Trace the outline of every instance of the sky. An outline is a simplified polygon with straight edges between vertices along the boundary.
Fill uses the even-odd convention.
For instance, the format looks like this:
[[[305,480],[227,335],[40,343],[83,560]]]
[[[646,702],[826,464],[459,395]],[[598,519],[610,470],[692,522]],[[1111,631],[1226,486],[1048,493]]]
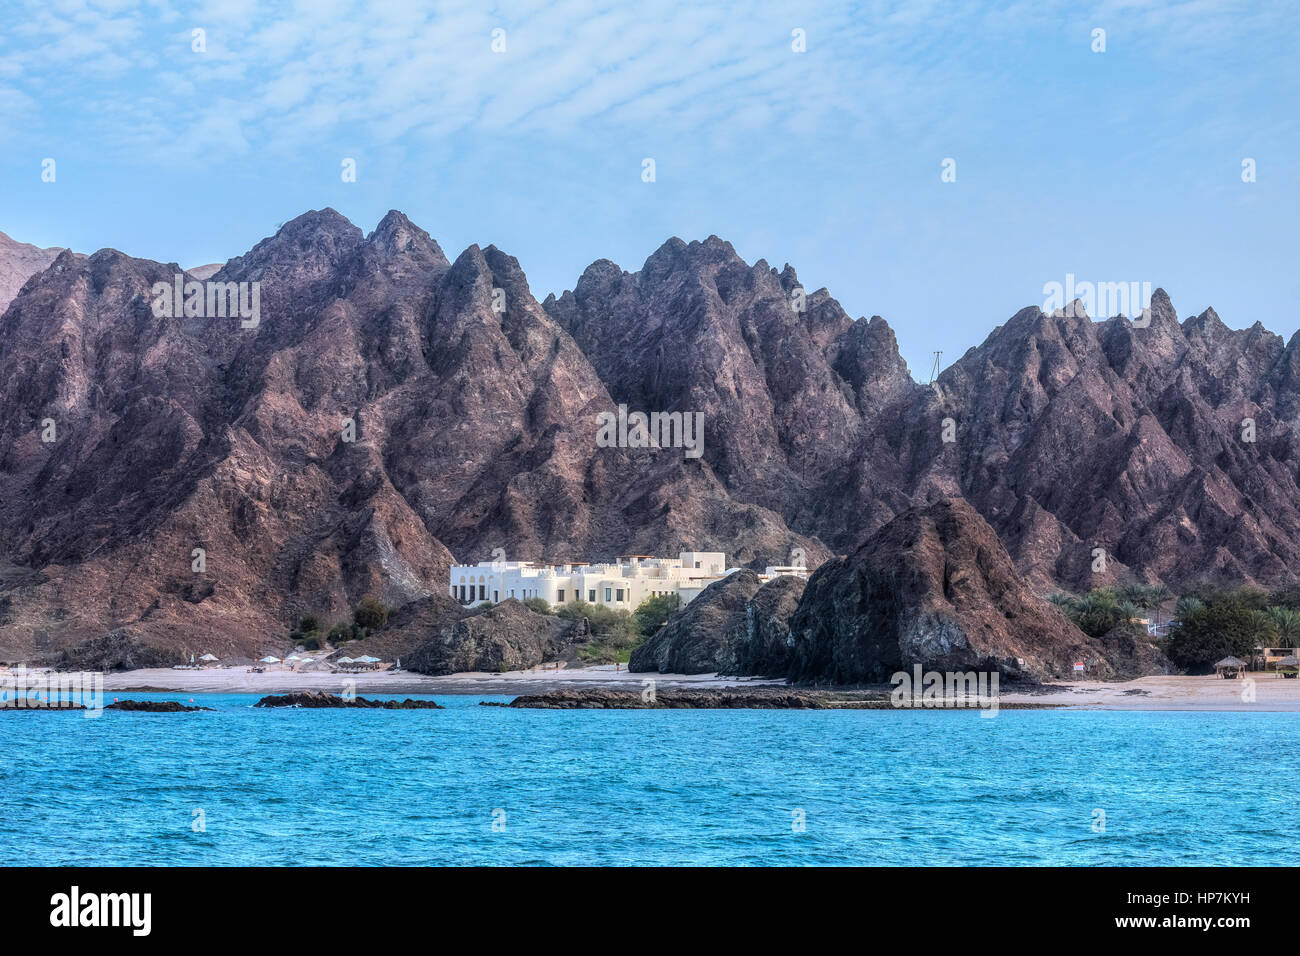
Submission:
[[[827,288],[852,316],[885,316],[915,376],[926,381],[937,350],[945,367],[1025,305],[1043,305],[1048,282],[1147,282],[1167,290],[1181,318],[1211,307],[1233,328],[1260,322],[1287,338],[1298,329],[1300,197],[1300,3],[1223,0],[1066,2],[706,2],[372,3],[314,0],[299,3],[6,0],[0,42],[0,230],[21,241],[88,252],[105,247],[186,267],[235,257],[303,211],[332,206],[368,233],[390,207],[403,211],[454,256],[470,244],[495,245],[518,258],[538,299],[571,288],[589,263],[605,257],[634,272],[668,237],[727,239],[747,262],[792,263],[806,289]]]

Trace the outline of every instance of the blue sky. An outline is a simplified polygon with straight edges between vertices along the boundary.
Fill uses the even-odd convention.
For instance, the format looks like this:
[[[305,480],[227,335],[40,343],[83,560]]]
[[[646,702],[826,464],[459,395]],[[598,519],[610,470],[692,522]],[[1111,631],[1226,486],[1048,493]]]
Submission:
[[[10,0],[0,46],[0,229],[19,240],[91,251],[108,245],[138,256],[195,265],[239,255],[287,218],[331,205],[368,232],[389,208],[399,208],[438,239],[452,258],[469,243],[494,244],[519,258],[537,298],[572,287],[585,265],[604,256],[632,272],[668,237],[723,236],[749,261],[792,262],[807,288],[827,287],[853,316],[882,314],[895,329],[913,373],[924,379],[937,349],[947,365],[1054,281],[1147,281],[1167,289],[1181,317],[1213,305],[1231,327],[1259,322],[1287,337],[1300,326],[1297,231],[1300,227],[1299,4],[1236,2],[790,3],[442,3],[78,2]],[[341,181],[343,158],[357,160],[357,182]],[[41,182],[43,159],[56,159],[56,182]],[[956,160],[956,182],[941,182],[943,159]],[[1242,159],[1255,160],[1256,182],[1242,182]],[[655,159],[656,182],[641,181],[644,158]],[[1093,30],[1105,29],[1105,52],[1093,52]],[[505,30],[505,52],[492,51],[493,30]],[[194,51],[193,30],[205,30],[205,52]],[[793,50],[793,30],[806,36],[806,52]]]

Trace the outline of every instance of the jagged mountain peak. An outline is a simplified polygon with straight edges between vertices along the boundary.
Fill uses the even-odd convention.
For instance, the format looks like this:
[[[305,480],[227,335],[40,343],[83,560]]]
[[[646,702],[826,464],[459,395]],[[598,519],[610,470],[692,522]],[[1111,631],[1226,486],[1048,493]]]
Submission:
[[[365,238],[361,230],[332,208],[326,207],[320,210],[311,210],[283,224],[274,235],[260,241],[246,254],[230,260],[218,275],[223,280],[258,281],[268,278],[285,280],[296,284],[306,280],[320,279],[330,273],[337,273]]]
[[[439,243],[427,232],[415,224],[404,214],[397,210],[389,210],[366,238],[367,244],[377,247],[390,257],[403,253],[424,258],[444,267],[450,264]]]

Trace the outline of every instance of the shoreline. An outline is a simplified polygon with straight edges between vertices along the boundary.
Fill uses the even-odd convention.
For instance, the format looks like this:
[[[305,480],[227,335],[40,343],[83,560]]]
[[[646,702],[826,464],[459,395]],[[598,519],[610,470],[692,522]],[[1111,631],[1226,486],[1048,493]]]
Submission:
[[[648,680],[658,689],[715,690],[788,686],[781,680],[698,675],[633,673],[607,665],[557,670],[544,668],[504,673],[474,672],[440,676],[385,671],[349,675],[314,672],[272,671],[252,674],[241,668],[182,671],[158,668],[104,674],[104,693],[243,693],[264,695],[309,690],[340,692],[350,686],[358,694],[393,694],[513,696],[563,690],[640,690]],[[1241,699],[1248,679],[1226,680],[1213,676],[1154,676],[1119,682],[1081,681],[1057,682],[1022,688],[1011,686],[998,696],[1001,704],[1052,704],[1054,709],[1086,709],[1128,711],[1209,712],[1300,712],[1300,681],[1283,679],[1271,674],[1252,675],[1254,702]],[[890,691],[887,684],[867,689]],[[790,688],[829,691],[836,688]]]

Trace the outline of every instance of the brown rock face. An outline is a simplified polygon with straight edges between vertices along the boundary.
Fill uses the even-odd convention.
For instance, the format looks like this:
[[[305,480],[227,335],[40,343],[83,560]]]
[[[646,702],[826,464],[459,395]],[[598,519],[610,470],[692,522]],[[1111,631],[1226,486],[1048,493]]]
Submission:
[[[429,235],[394,210],[368,235],[329,209],[306,213],[211,275],[211,282],[260,282],[261,322],[251,329],[232,318],[154,315],[152,286],[174,281],[180,267],[102,250],[89,257],[54,250],[11,252],[8,276],[39,268],[0,316],[0,659],[47,660],[111,633],[170,655],[256,656],[283,639],[299,614],[342,620],[366,593],[397,607],[445,593],[448,564],[489,558],[496,547],[519,559],[564,561],[695,549],[724,550],[735,565],[787,564],[798,548],[811,566],[853,549],[900,514],[939,498],[962,497],[995,531],[1016,570],[1042,592],[1137,578],[1176,586],[1209,577],[1270,583],[1300,570],[1300,337],[1286,344],[1260,326],[1232,332],[1209,310],[1180,324],[1163,290],[1156,293],[1149,327],[1022,310],[925,388],[912,381],[884,319],[851,319],[824,290],[803,290],[793,269],[745,264],[724,240],[668,241],[633,275],[604,260],[589,266],[573,290],[538,304],[516,259],[493,247],[469,247],[451,262]],[[598,447],[596,416],[624,403],[633,411],[703,413],[703,455],[693,459],[677,449]],[[407,648],[445,626],[439,617],[394,643]],[[775,627],[763,640],[765,669],[780,652]],[[1095,550],[1105,551],[1105,571],[1093,571]]]
[[[743,619],[735,622],[729,630],[728,640],[729,656],[721,662],[719,673],[744,676],[781,677],[787,676],[792,665],[793,642],[790,636],[790,623],[800,603],[806,584],[802,579],[784,576],[765,583],[746,605]]]
[[[754,571],[740,569],[708,587],[632,654],[628,670],[691,674],[712,673],[784,677],[790,667],[789,624],[805,585],[802,579],[784,576],[762,584]]]
[[[727,644],[730,631],[744,617],[746,605],[760,589],[760,580],[755,572],[743,568],[706,587],[694,600],[677,612],[654,634],[630,656],[628,667],[631,672],[655,671],[662,673],[710,673],[719,670],[721,661],[728,653]]]
[[[533,612],[516,599],[507,599],[499,604],[473,611],[454,624],[445,627],[412,652],[404,663],[406,669],[427,674],[439,675],[475,671],[504,671],[526,669],[562,655],[567,648],[588,638],[583,622],[577,623]]]
[[[996,671],[1008,677],[1041,679],[1068,675],[1075,661],[1090,662],[1094,676],[1112,676],[1114,671],[1103,655],[1103,648],[1080,632],[1055,606],[1031,593],[990,527],[964,499],[952,498],[910,510],[886,525],[851,556],[824,564],[812,577],[791,623],[793,641],[791,678],[797,681],[839,683],[887,682],[892,674],[919,665],[939,672]]]

